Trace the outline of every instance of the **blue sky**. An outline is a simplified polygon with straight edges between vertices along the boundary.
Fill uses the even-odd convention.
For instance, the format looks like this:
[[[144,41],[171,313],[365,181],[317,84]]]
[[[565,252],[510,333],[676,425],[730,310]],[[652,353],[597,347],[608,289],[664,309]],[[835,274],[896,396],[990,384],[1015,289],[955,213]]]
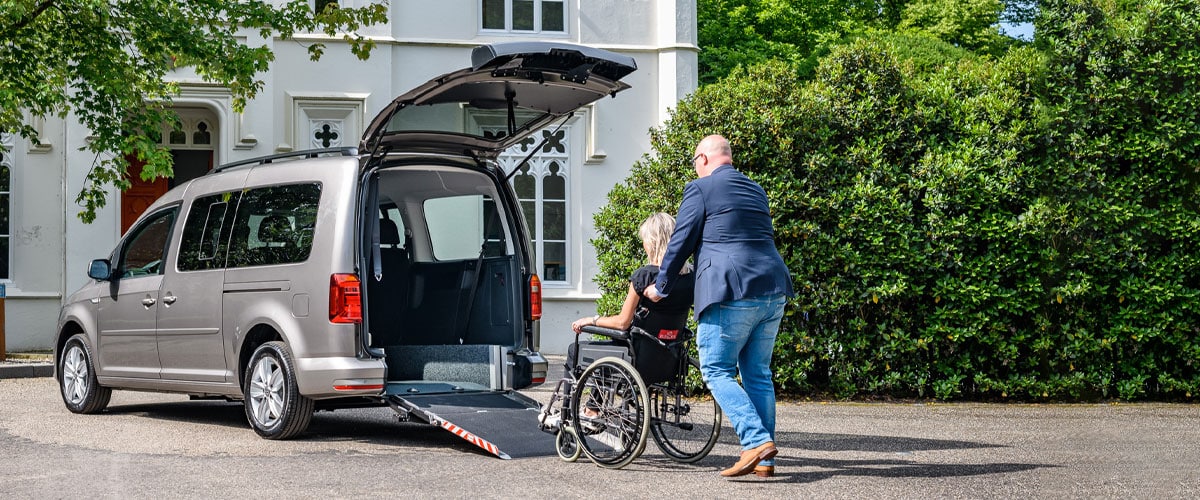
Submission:
[[[1032,23],[1010,24],[1002,24],[1000,26],[1004,33],[1015,38],[1032,41],[1033,37],[1034,28]]]

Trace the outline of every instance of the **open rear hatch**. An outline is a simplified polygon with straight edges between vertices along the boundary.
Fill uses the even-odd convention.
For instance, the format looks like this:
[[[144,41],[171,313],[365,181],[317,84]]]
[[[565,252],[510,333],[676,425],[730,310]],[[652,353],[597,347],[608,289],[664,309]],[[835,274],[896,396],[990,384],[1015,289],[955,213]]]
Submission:
[[[553,436],[538,430],[539,403],[514,391],[545,380],[546,360],[536,351],[534,299],[536,281],[522,209],[503,173],[490,159],[555,120],[591,103],[630,87],[618,80],[636,69],[633,58],[593,48],[554,42],[517,42],[478,47],[472,53],[472,66],[438,77],[395,99],[374,119],[362,138],[361,151],[370,154],[364,174],[362,262],[368,351],[385,355],[388,371],[384,399],[404,419],[417,419],[445,428],[500,458],[554,454]]]
[[[556,119],[607,96],[613,96],[631,86],[618,80],[636,69],[636,62],[631,57],[585,46],[553,42],[513,42],[477,47],[472,51],[472,67],[442,75],[396,98],[377,115],[365,132],[359,149],[363,152],[378,155],[391,151],[410,153],[421,152],[460,154],[467,153],[477,157],[493,157]],[[498,130],[465,124],[464,118],[475,119],[494,116]]]

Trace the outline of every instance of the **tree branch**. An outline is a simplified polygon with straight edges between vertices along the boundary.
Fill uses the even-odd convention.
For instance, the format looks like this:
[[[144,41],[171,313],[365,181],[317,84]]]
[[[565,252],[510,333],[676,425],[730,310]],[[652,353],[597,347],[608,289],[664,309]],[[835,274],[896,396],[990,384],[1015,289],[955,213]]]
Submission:
[[[54,0],[45,0],[40,4],[29,14],[8,29],[6,34],[13,34],[32,22],[43,12],[53,5]]]

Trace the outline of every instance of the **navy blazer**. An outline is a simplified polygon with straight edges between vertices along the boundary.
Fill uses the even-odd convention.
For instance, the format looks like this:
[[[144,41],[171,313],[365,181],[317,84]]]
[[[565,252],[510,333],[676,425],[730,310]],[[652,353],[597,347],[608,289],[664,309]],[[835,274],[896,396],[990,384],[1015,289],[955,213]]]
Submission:
[[[721,302],[781,294],[794,295],[789,272],[774,243],[772,222],[766,194],[762,187],[729,165],[721,165],[709,175],[690,182],[685,186],[683,199],[676,217],[677,223],[664,256],[656,282],[657,289],[664,295],[670,294],[682,267],[689,257],[695,256],[694,312],[697,319],[708,306]]]

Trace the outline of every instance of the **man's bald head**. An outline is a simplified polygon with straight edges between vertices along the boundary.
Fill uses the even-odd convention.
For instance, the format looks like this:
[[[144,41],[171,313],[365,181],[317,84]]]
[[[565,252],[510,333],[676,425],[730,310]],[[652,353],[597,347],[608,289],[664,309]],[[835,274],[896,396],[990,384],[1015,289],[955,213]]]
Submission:
[[[706,137],[697,145],[693,158],[693,165],[699,177],[705,177],[711,174],[713,170],[723,165],[728,164],[732,165],[733,161],[731,148],[727,139],[720,135],[713,134]]]

